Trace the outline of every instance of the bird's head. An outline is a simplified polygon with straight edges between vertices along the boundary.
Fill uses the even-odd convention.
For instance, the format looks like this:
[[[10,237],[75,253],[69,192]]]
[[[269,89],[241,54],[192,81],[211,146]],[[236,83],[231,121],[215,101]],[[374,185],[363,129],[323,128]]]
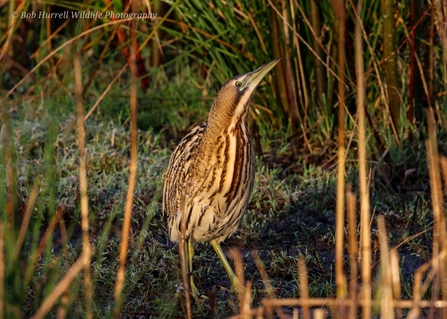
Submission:
[[[218,120],[222,125],[226,121],[227,126],[240,120],[241,117],[246,117],[249,103],[258,85],[269,71],[279,62],[280,58],[277,58],[268,62],[254,71],[239,75],[236,76],[225,83],[216,95],[210,112],[208,124],[209,125]]]

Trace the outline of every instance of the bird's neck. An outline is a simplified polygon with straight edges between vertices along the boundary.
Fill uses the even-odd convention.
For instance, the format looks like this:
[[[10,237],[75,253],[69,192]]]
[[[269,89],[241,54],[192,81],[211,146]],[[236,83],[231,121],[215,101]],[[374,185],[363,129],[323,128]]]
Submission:
[[[212,108],[209,115],[207,126],[204,136],[204,138],[209,145],[208,147],[212,146],[218,139],[228,134],[232,131],[241,129],[243,128],[248,130],[247,111],[240,114],[235,115],[233,111],[233,113],[222,111],[217,110]]]

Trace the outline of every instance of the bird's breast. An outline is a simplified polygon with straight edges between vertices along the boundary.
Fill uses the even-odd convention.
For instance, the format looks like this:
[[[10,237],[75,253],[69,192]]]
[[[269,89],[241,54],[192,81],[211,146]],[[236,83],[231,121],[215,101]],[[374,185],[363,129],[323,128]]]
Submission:
[[[206,157],[210,159],[209,165],[201,165],[204,169],[204,174],[205,180],[198,191],[202,198],[210,198],[212,206],[216,207],[216,214],[225,215],[234,207],[235,201],[245,198],[244,193],[250,193],[252,189],[255,171],[254,167],[255,161],[254,150],[250,138],[249,132],[247,126],[230,126],[226,131],[215,140],[212,154]]]

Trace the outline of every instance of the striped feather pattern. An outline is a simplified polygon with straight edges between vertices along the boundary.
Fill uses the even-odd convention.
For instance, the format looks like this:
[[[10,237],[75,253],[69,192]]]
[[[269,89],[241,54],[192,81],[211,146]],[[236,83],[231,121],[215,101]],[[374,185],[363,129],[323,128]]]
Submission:
[[[237,76],[225,83],[219,91],[214,99],[207,122],[196,127],[180,142],[171,157],[165,180],[163,195],[163,212],[167,216],[170,239],[175,242],[179,242],[182,215],[186,217],[186,236],[194,242],[208,241],[212,240],[218,243],[229,237],[235,232],[246,209],[254,183],[255,171],[255,156],[247,122],[247,116],[249,103],[257,87],[266,74],[278,63],[279,59],[274,59],[254,71]],[[189,189],[184,215],[182,213],[183,206],[183,192],[188,185]]]
[[[208,117],[208,121],[194,128],[178,145],[171,157],[165,179],[163,194],[163,212],[167,218],[170,240],[176,242],[180,241],[181,227],[186,224],[188,266],[190,285],[184,277],[185,288],[190,288],[192,294],[198,296],[198,291],[191,276],[192,270],[193,246],[195,242],[210,241],[221,261],[230,280],[232,292],[240,288],[240,284],[219,244],[235,232],[246,209],[254,185],[255,173],[255,155],[247,123],[247,116],[250,101],[257,87],[266,74],[278,63],[279,58],[268,62],[254,71],[237,76],[225,83],[215,97]],[[189,192],[184,197],[185,189]]]
[[[179,144],[171,157],[165,183],[163,195],[163,211],[167,215],[170,235],[170,239],[175,242],[179,241],[180,235],[182,200],[182,192],[189,181],[190,185],[189,202],[186,203],[186,235],[191,237],[195,242],[207,241],[217,238],[219,242],[227,238],[235,232],[244,213],[254,184],[255,166],[255,155],[246,121],[246,116],[242,116],[238,122],[227,127],[222,134],[212,137],[206,136],[207,123],[202,124],[191,131]]]

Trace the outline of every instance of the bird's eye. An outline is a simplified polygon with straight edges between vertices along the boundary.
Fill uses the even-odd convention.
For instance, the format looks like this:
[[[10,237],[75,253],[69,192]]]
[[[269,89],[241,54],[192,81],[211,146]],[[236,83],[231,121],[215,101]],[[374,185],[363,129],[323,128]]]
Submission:
[[[236,87],[238,88],[242,87],[242,82],[238,81],[236,81],[235,84]]]

